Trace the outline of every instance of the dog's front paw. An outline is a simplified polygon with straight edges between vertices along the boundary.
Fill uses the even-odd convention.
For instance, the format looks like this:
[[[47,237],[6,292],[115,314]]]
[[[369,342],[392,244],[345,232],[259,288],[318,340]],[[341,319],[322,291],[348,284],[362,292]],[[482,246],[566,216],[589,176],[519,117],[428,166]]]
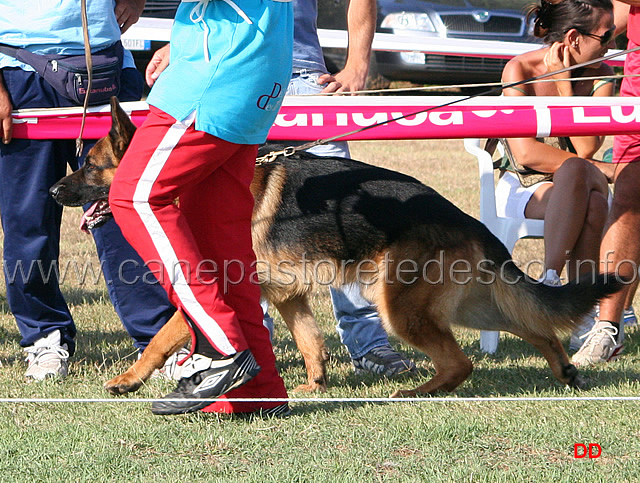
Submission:
[[[327,388],[326,384],[324,384],[314,383],[316,382],[309,384],[302,384],[295,388],[293,392],[326,392]]]
[[[587,379],[580,374],[578,370],[573,364],[569,364],[563,368],[563,375],[569,379],[567,385],[571,388],[580,390],[584,390],[588,388],[588,383]]]
[[[393,398],[400,398],[411,397],[415,397],[417,394],[416,390],[397,390],[388,397]]]
[[[120,395],[135,391],[140,388],[143,382],[139,377],[126,373],[116,377],[108,381],[104,384],[105,389],[110,393],[114,395]]]

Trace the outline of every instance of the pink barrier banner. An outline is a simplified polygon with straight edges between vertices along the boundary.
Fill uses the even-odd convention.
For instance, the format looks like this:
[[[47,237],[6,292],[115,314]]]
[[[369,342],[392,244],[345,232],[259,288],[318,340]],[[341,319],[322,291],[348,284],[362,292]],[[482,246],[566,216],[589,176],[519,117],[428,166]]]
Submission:
[[[386,124],[344,137],[345,140],[439,139],[455,138],[526,137],[631,134],[640,133],[640,100],[635,98],[547,97],[479,97],[471,99],[446,96],[434,97],[428,96],[342,97],[303,96],[287,98],[269,134],[269,140],[317,140],[348,133],[373,124],[395,120]],[[37,139],[73,139],[78,136],[82,115],[80,107],[67,109],[18,111],[14,113],[14,137]],[[107,134],[111,123],[108,105],[92,108],[87,118],[84,135],[85,139],[97,139]],[[148,112],[148,106],[142,102],[123,104],[123,108],[131,115],[134,123],[140,126]],[[451,105],[440,106],[463,99]]]

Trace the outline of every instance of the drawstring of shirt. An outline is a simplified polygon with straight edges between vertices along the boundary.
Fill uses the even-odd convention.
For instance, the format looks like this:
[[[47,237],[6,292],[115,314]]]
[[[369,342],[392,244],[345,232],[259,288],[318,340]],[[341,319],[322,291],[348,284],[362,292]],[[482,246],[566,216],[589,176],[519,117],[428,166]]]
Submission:
[[[208,38],[210,30],[204,18],[207,7],[211,0],[181,0],[184,2],[192,2],[196,3],[190,13],[190,20],[195,24],[201,24],[204,30],[203,43],[203,47],[204,57],[206,62],[210,62],[210,56],[208,46]],[[222,0],[227,4],[246,22],[251,25],[253,23],[243,10],[232,0]]]

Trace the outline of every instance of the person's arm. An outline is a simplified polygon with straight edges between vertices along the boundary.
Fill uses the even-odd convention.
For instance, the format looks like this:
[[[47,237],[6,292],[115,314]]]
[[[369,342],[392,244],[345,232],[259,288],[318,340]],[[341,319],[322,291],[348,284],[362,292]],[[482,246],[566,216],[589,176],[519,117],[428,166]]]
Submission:
[[[543,60],[547,72],[551,72],[558,71],[571,66],[569,47],[563,43],[558,42],[554,42],[549,48]],[[593,136],[570,137],[571,141],[576,151],[577,156],[587,159],[592,158],[604,142],[605,136]],[[571,72],[567,71],[550,77],[554,82],[558,96],[565,97],[569,97],[575,95],[574,84],[571,80]],[[613,83],[607,83],[603,85],[600,85],[592,95],[600,97],[613,95]],[[610,67],[603,65],[596,70],[589,70],[590,75],[597,76],[612,75],[613,71]],[[576,31],[568,32],[570,42],[578,35]],[[592,81],[591,81],[593,85],[599,85]]]
[[[368,73],[372,42],[375,33],[377,9],[376,0],[350,0],[347,12],[348,46],[346,63],[343,69],[334,75],[326,74],[318,79],[319,83],[330,83],[322,92],[352,92],[364,89]]]
[[[11,118],[12,107],[8,92],[5,87],[2,70],[0,70],[0,126],[3,144],[7,144],[11,141],[12,135],[12,116]]]
[[[622,2],[623,1],[613,1],[614,13],[614,23],[616,27],[615,34],[616,36],[626,31],[627,27],[627,23],[629,14],[630,5]]]
[[[577,153],[577,155],[583,158],[588,159],[592,158],[600,148],[604,142],[606,136],[601,136],[595,135],[593,136],[582,136],[578,137],[574,136],[570,137],[572,143]],[[593,94],[592,97],[610,97],[614,95],[615,82],[609,82],[598,87]],[[600,76],[613,75],[613,69],[603,64],[597,71],[593,71],[592,76]],[[592,81],[597,85],[596,81]]]
[[[574,156],[574,154],[546,144],[534,138],[509,138],[508,140],[511,151],[520,164],[535,170],[546,173],[554,173],[562,164],[566,160]],[[503,71],[503,82],[510,83],[517,82],[532,77],[531,73],[527,68],[527,63],[531,62],[532,54],[522,54],[509,61]],[[504,96],[525,96],[526,94],[518,89],[509,88],[504,90]],[[526,86],[521,86],[531,92],[531,88]],[[562,83],[561,88],[567,87]],[[549,62],[548,57],[545,63]]]
[[[144,9],[145,4],[145,0],[116,0],[115,12],[118,24],[122,33],[126,32],[131,26],[137,22]]]

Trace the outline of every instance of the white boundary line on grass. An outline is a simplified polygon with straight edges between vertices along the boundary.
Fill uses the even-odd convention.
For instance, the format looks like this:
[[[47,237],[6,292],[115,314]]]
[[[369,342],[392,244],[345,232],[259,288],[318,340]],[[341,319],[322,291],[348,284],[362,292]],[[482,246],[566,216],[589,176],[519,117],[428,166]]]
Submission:
[[[409,403],[418,402],[536,402],[559,401],[573,402],[584,401],[640,401],[640,396],[580,396],[552,397],[432,397],[410,398],[288,398],[229,398],[224,400],[228,402],[251,402],[308,403],[378,403],[401,402]],[[171,402],[179,402],[185,400],[178,398],[0,398],[0,403],[133,403],[150,403],[158,401]],[[217,398],[199,400],[213,403],[219,400]]]

